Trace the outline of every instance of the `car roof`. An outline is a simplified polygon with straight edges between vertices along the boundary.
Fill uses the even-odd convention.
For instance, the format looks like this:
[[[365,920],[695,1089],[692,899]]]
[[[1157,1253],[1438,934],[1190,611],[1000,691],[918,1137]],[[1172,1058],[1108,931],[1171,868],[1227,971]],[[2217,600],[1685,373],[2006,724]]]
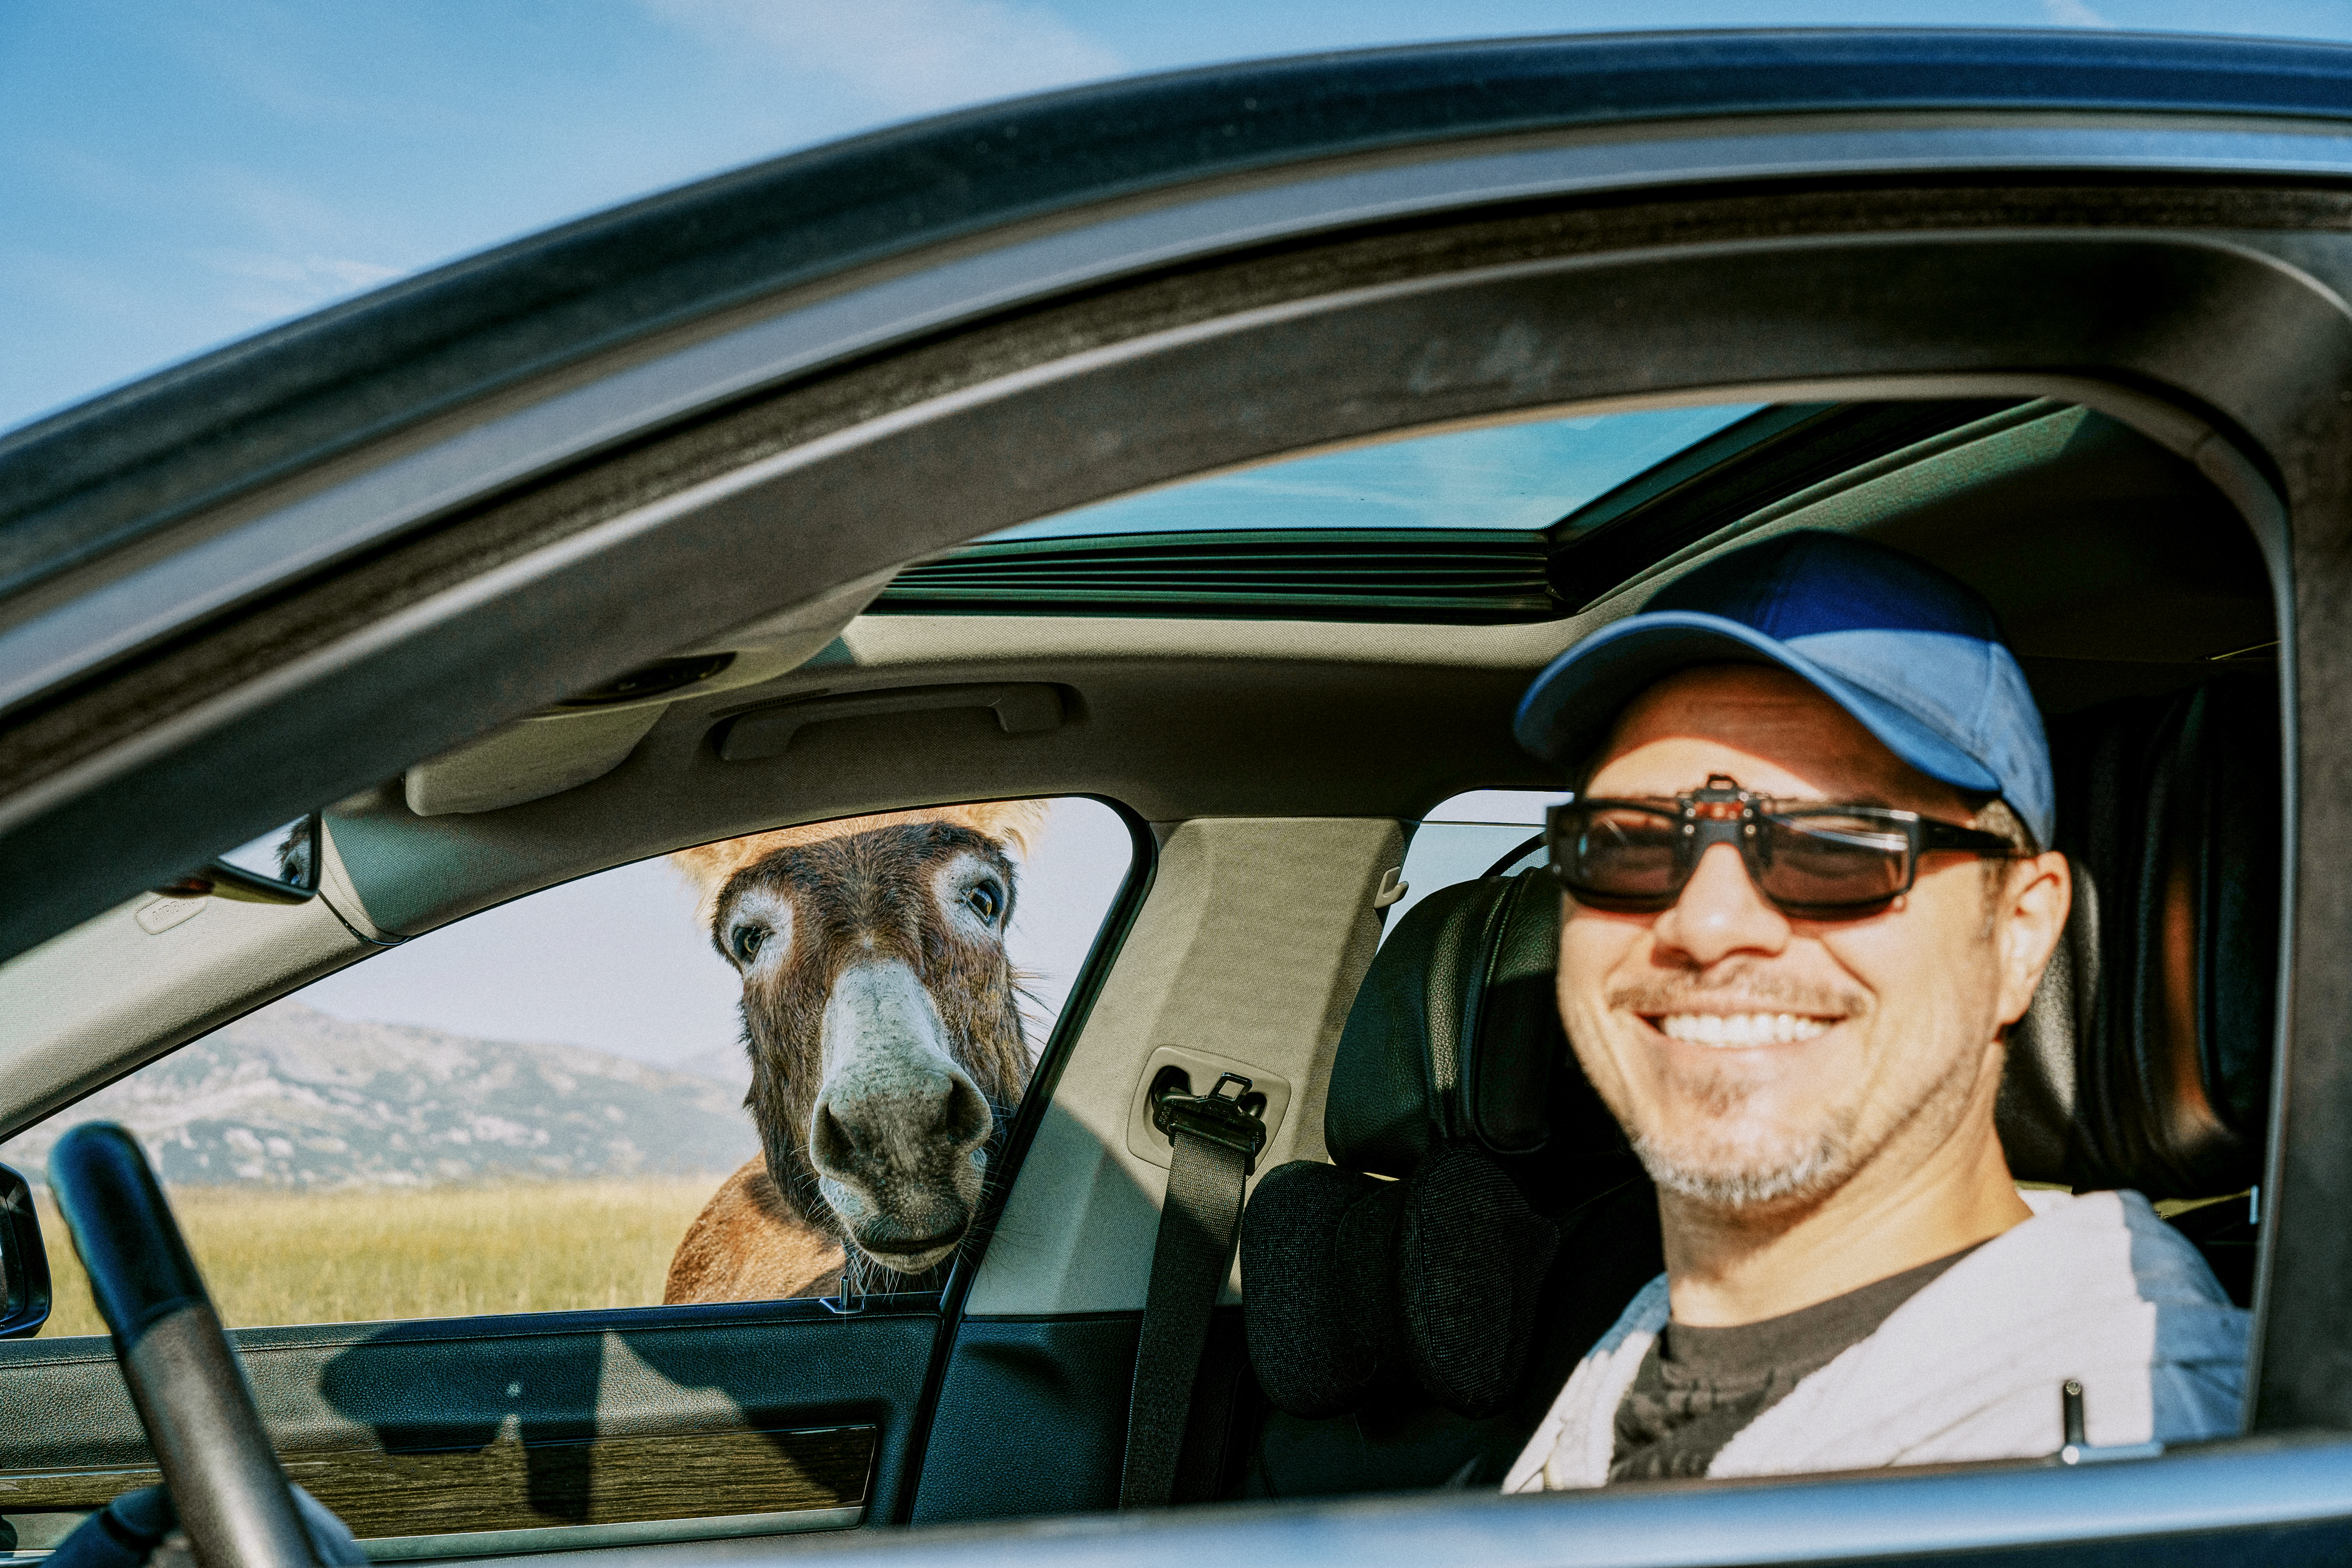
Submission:
[[[1203,440],[1166,401],[1234,346],[1233,322],[1279,334],[1283,304],[1402,286],[1408,271],[1498,266],[1537,246],[1577,247],[1535,196],[1605,187],[1707,189],[1727,222],[1759,171],[1968,168],[1980,179],[2057,164],[2278,171],[2338,166],[2352,49],[2037,33],[1822,33],[1517,41],[1281,61],[1114,84],[929,121],[703,183],[442,269],[100,398],[0,443],[11,619],[0,631],[13,707],[0,761],[0,861],[31,895],[0,918],[0,952],[16,951],[156,877],[194,845],[238,841],[303,804],[341,796],[429,752],[818,592],[869,580],[963,538],[1179,474],[1438,420],[1587,403],[1525,374],[1414,408],[1298,398],[1279,420]],[[1295,777],[1345,778],[1356,747],[1476,756],[1488,784],[1525,765],[1452,728],[1402,722],[1470,666],[1493,684],[1485,712],[1578,626],[1568,619],[1514,638],[1401,627],[1344,646],[1288,623],[1230,636],[1245,661],[1354,670],[1320,767],[1294,749]],[[919,509],[855,458],[818,486],[849,509],[827,519],[777,495],[832,433],[886,420],[917,446],[1012,440],[995,457],[1033,462],[1062,413],[953,412],[952,383],[1079,369],[1129,380],[1135,397],[1092,400],[1091,461],[975,479],[966,507]],[[2170,225],[2311,221],[2309,198],[2270,211],[2120,193]],[[902,666],[939,676],[983,668],[967,624]],[[1634,376],[1593,364],[1584,377],[1622,406],[1691,392]],[[1723,395],[1794,402],[1788,388],[1716,356]],[[1129,669],[1154,631],[1066,631]],[[742,552],[778,528],[814,530],[789,570]],[[557,563],[567,552],[643,595],[625,609]],[[2009,397],[2063,390],[2045,373],[1982,380],[1969,394]],[[2185,450],[2209,427],[2150,405],[2143,416]],[[1897,150],[1855,160],[1854,132],[1886,146],[1887,115],[1914,116]],[[2049,110],[2090,116],[2053,161]],[[2200,115],[2167,144],[2143,121],[2167,110]],[[1685,162],[1622,164],[1628,135]],[[2018,114],[2025,141],[1988,140],[1992,110]],[[471,595],[478,638],[438,616]],[[1426,255],[1430,224],[1452,229],[1453,257]],[[1446,793],[1434,772],[1399,795]]]
[[[210,503],[444,411],[771,294],[990,230],[1268,171],[1434,144],[1727,117],[1926,110],[2144,112],[2352,122],[2352,47],[2265,40],[1982,29],[1792,29],[1761,33],[1669,33],[1482,41],[1238,63],[1047,93],[856,137],[656,195],[405,279],[86,401],[0,438],[0,594],[13,593]]]

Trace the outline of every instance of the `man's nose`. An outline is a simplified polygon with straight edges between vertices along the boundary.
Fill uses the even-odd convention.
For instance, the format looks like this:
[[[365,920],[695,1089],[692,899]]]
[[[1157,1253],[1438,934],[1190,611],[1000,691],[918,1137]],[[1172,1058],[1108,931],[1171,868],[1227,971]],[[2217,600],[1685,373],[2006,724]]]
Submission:
[[[1676,903],[1658,917],[1652,931],[1661,944],[1680,951],[1702,967],[1742,951],[1779,952],[1790,936],[1790,922],[1756,888],[1736,847],[1719,843],[1706,849]]]

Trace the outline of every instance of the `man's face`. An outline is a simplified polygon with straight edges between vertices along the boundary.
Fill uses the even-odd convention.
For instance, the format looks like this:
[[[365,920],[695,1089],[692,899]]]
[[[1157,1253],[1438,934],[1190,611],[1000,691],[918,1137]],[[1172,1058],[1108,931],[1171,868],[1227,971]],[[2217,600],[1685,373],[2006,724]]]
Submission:
[[[2000,1027],[2022,1013],[2047,948],[2021,968],[2001,900],[1990,902],[1980,860],[1949,852],[1924,857],[1914,889],[1880,913],[1841,921],[1797,918],[1782,913],[1755,888],[1735,847],[1710,846],[1675,905],[1658,914],[1613,913],[1565,904],[1559,974],[1559,1002],[1579,1060],[1664,1189],[1713,1206],[1738,1208],[1801,1201],[1832,1191],[1894,1140],[1932,1150],[1960,1124]],[[1590,796],[1667,801],[1722,774],[1775,800],[1887,805],[1964,824],[1970,816],[1958,793],[1916,773],[1811,685],[1779,668],[1718,665],[1683,671],[1651,689],[1624,712],[1586,790]]]

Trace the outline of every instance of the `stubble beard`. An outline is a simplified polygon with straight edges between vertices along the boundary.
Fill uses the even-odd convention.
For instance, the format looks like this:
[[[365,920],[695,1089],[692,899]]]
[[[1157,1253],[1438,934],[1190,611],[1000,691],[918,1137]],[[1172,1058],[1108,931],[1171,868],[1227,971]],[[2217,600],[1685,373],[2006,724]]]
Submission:
[[[1780,1130],[1775,1137],[1759,1137],[1755,1124],[1739,1119],[1758,1086],[1722,1069],[1674,1084],[1677,1105],[1696,1129],[1680,1138],[1663,1136],[1655,1130],[1631,1131],[1628,1117],[1629,1141],[1651,1179],[1662,1189],[1722,1213],[1800,1208],[1840,1188],[1905,1129],[1920,1130],[1930,1142],[1940,1142],[1961,1121],[1975,1085],[1976,1070],[1967,1053],[1956,1053],[1941,1072],[1918,1084],[1915,1096],[1866,1139],[1861,1134],[1859,1105],[1829,1108],[1817,1128]]]
[[[1657,1187],[1706,1207],[1735,1212],[1801,1204],[1836,1189],[1851,1177],[1869,1151],[1857,1149],[1858,1106],[1828,1107],[1815,1126],[1792,1128],[1760,1125],[1747,1113],[1764,1083],[1731,1061],[1677,1075],[1666,1083],[1671,1125],[1638,1129],[1625,1108],[1614,1108],[1638,1158]],[[1615,990],[1606,999],[1612,1011],[1656,1016],[1679,1011],[1708,993],[1736,988],[1744,998],[1787,1012],[1852,1019],[1866,1015],[1868,998],[1736,965],[1697,983],[1693,975],[1661,977]]]
[[[1705,1084],[1678,1086],[1682,1105],[1702,1105],[1703,1126],[1696,1136],[1666,1137],[1654,1131],[1633,1131],[1629,1142],[1651,1179],[1659,1188],[1712,1209],[1747,1210],[1784,1205],[1817,1197],[1843,1184],[1859,1163],[1854,1152],[1854,1114],[1851,1108],[1834,1111],[1819,1129],[1788,1131],[1768,1140],[1744,1134],[1737,1124],[1752,1088],[1718,1072]]]

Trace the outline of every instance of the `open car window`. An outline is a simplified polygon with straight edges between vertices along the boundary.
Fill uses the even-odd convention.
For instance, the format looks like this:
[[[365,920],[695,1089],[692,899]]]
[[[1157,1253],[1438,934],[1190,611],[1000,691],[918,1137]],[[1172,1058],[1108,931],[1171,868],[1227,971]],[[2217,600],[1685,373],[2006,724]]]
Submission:
[[[684,1239],[737,1172],[761,1160],[761,1107],[749,1104],[755,1051],[768,1053],[771,1079],[814,1071],[814,1036],[782,1033],[711,935],[713,905],[734,882],[757,882],[771,911],[775,867],[806,880],[896,875],[919,893],[961,851],[901,824],[862,860],[817,855],[827,824],[617,867],[529,895],[386,950],[193,1041],[0,1145],[0,1159],[38,1182],[47,1150],[66,1130],[91,1120],[117,1120],[135,1131],[164,1182],[227,1323],[254,1326],[660,1305]],[[1009,986],[996,1017],[1015,1069],[989,1111],[1008,1118],[1131,868],[1132,846],[1124,818],[1099,801],[1071,797],[1008,807],[996,832],[1013,879],[952,893],[1002,972],[934,976],[934,1006],[951,1020],[979,985]],[[103,1333],[61,1222],[43,1194],[41,1203],[56,1303],[46,1334]],[[836,1289],[840,1268],[817,1266],[814,1281],[730,1277],[689,1295],[707,1301]],[[968,918],[992,900],[1009,905],[1010,924],[993,934]],[[816,952],[804,918],[795,957],[837,964],[840,955]]]

